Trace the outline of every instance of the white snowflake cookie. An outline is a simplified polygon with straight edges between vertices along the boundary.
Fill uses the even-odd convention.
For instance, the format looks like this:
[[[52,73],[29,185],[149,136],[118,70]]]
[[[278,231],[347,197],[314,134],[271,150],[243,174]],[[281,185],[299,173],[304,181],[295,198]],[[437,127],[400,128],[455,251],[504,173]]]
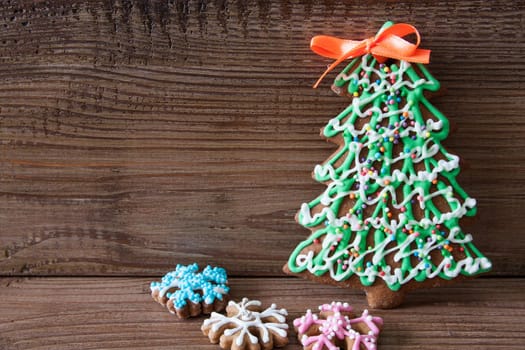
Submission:
[[[228,350],[269,350],[275,347],[282,347],[288,344],[288,338],[287,336],[288,326],[286,322],[287,311],[284,309],[280,309],[274,304],[263,310],[260,301],[243,298],[239,304],[231,300],[226,309],[227,315],[223,315],[215,312],[211,314],[210,318],[205,320],[201,328],[204,334],[209,337],[212,343],[220,343],[221,348]]]

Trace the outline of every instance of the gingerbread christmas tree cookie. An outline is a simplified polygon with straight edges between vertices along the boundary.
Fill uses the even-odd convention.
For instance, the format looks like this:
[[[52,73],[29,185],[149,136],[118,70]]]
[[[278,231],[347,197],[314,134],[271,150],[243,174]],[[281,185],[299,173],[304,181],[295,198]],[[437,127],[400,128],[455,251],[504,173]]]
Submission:
[[[327,186],[325,191],[311,202],[303,204],[296,218],[298,223],[311,230],[312,234],[296,247],[284,268],[285,272],[321,282],[362,289],[366,292],[370,306],[376,308],[390,308],[400,304],[405,293],[413,289],[438,286],[463,276],[469,277],[488,271],[492,264],[472,243],[473,237],[462,228],[461,219],[476,214],[476,201],[463,190],[457,181],[459,170],[459,158],[447,151],[442,144],[449,132],[449,123],[446,117],[429,102],[429,93],[439,90],[440,84],[426,69],[430,52],[419,48],[419,33],[411,25],[386,23],[375,37],[358,42],[323,36],[312,39],[312,49],[321,55],[337,59],[328,71],[344,60],[353,59],[335,80],[333,89],[339,94],[351,97],[351,104],[324,127],[320,135],[339,146],[338,150],[323,163],[314,167],[313,178]],[[402,38],[411,34],[418,38],[414,45]]]

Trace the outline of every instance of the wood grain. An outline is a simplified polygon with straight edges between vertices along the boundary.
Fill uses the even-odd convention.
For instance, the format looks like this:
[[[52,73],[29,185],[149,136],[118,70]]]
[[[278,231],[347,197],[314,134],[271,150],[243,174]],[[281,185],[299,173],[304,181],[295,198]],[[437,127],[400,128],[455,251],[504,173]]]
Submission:
[[[525,237],[522,233],[525,162],[524,78],[525,46],[522,1],[371,1],[347,3],[304,1],[297,4],[285,1],[61,1],[8,1],[0,5],[0,208],[0,275],[159,275],[177,263],[198,262],[221,264],[236,276],[277,276],[290,251],[309,232],[293,222],[293,217],[302,202],[312,199],[324,189],[309,177],[314,165],[326,159],[333,149],[317,137],[319,128],[348,103],[330,92],[327,83],[317,91],[309,88],[328,62],[308,51],[309,37],[322,33],[361,39],[374,33],[384,19],[414,23],[423,35],[423,47],[433,49],[430,68],[448,92],[433,102],[460,127],[445,143],[471,165],[461,176],[460,183],[479,203],[478,223],[469,228],[478,247],[494,261],[494,275],[525,276]]]
[[[24,349],[142,349],[147,348],[166,349],[216,349],[200,331],[204,317],[181,321],[151,299],[148,290],[149,279],[139,278],[5,278],[1,281],[0,294],[3,305],[0,315],[0,347],[5,350]],[[524,341],[525,303],[522,292],[525,285],[524,279],[481,279],[454,286],[412,294],[402,308],[391,310],[372,310],[371,314],[384,317],[384,328],[379,341],[379,349],[385,350],[406,349],[492,349],[520,349]],[[265,304],[273,302],[289,311],[289,323],[309,309],[314,309],[320,304],[337,300],[350,302],[357,312],[365,307],[364,297],[358,293],[289,278],[244,278],[231,280],[232,296],[237,299],[245,296],[260,300]],[[291,344],[284,349],[300,349],[295,334],[291,333]]]

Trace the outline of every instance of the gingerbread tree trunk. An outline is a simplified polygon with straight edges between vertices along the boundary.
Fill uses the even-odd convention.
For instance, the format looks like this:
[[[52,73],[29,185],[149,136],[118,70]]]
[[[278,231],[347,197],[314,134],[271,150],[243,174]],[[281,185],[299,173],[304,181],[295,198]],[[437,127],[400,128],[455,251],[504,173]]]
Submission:
[[[472,237],[461,228],[460,221],[463,217],[476,215],[476,202],[458,185],[459,158],[446,150],[441,143],[449,133],[449,121],[428,100],[429,93],[439,90],[439,83],[422,64],[392,59],[379,62],[373,54],[367,53],[354,59],[336,78],[333,88],[338,94],[351,96],[351,104],[322,129],[321,135],[340,146],[324,163],[316,166],[313,173],[314,179],[326,185],[326,190],[313,201],[303,204],[295,219],[313,233],[296,247],[284,268],[285,272],[321,282],[362,289],[366,292],[370,306],[376,308],[390,308],[400,304],[406,292],[419,288],[437,286],[462,276],[471,276],[490,270],[491,264],[472,243]],[[387,22],[380,32],[391,25]]]

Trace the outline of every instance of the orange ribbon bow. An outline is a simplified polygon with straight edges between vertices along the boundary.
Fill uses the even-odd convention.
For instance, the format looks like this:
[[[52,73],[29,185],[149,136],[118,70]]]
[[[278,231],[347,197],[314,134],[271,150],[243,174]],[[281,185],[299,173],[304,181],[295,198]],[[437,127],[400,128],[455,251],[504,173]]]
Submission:
[[[347,40],[325,35],[316,36],[312,38],[310,46],[312,50],[321,56],[337,59],[326,70],[314,85],[315,89],[325,76],[344,60],[364,55],[370,53],[380,62],[384,62],[388,58],[403,60],[416,63],[429,63],[430,50],[423,49],[419,49],[420,39],[419,33],[414,26],[404,23],[395,24],[385,27],[391,24],[387,22],[377,35],[361,41]],[[406,35],[415,34],[417,38],[416,44],[413,44],[403,39]]]

